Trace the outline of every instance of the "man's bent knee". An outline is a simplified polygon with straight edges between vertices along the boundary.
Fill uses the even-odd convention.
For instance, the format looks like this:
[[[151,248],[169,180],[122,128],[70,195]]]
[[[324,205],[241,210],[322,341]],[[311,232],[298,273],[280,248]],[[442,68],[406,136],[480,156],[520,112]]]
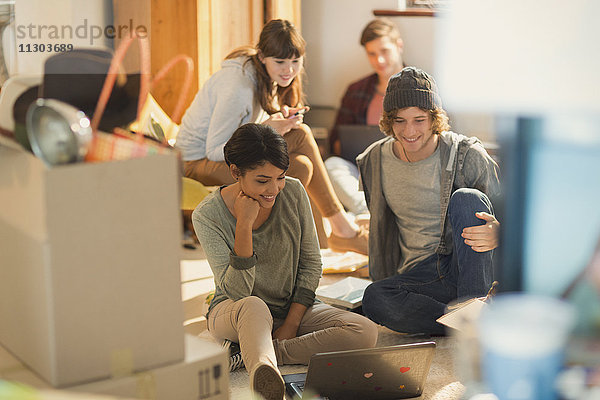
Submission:
[[[468,201],[481,201],[481,199],[488,197],[484,193],[477,189],[469,188],[460,188],[453,192],[450,198],[450,204],[463,204]]]
[[[380,293],[379,289],[377,286],[377,282],[375,282],[366,287],[363,295],[362,306],[363,313],[370,319],[378,323],[377,315],[380,308],[382,299]]]
[[[489,199],[486,194],[477,189],[467,188],[462,188],[457,190],[451,195],[449,203],[448,210],[450,217],[461,215],[469,215],[471,218],[471,213],[480,212],[494,213]],[[475,218],[473,214],[472,218]]]

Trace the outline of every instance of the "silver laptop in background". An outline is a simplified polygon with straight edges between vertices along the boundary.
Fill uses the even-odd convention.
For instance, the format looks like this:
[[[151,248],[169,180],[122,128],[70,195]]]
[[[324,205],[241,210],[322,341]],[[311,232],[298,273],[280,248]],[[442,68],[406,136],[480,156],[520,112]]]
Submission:
[[[374,125],[339,125],[337,129],[341,147],[341,157],[351,162],[355,162],[356,157],[366,149],[369,145],[378,140],[382,139],[387,136],[380,131],[378,126]]]
[[[325,399],[336,400],[386,400],[412,398],[421,396],[435,351],[435,341],[356,350],[313,354],[309,363],[307,373],[283,375],[289,398],[298,399],[306,392],[305,398],[312,399],[318,396]]]

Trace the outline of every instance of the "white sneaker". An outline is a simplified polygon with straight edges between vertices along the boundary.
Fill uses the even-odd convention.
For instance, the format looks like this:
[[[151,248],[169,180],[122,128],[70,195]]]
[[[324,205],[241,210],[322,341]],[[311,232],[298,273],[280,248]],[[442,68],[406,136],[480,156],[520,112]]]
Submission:
[[[266,364],[260,364],[251,374],[251,388],[256,399],[265,400],[284,400],[285,390],[285,383],[278,370],[270,365]]]

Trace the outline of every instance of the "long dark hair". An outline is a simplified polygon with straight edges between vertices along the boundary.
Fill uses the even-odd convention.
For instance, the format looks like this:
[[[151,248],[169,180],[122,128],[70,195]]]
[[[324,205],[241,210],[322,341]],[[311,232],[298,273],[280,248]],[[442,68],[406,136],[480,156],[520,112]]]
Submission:
[[[259,54],[263,57],[273,57],[283,59],[291,59],[304,56],[306,43],[293,24],[286,20],[276,19],[268,22],[262,29],[258,43],[255,48],[247,46],[233,50],[225,59],[230,59],[245,56],[250,58],[245,62],[251,62],[257,72],[258,84],[257,90],[258,98],[262,107],[267,113],[272,114],[278,111],[273,105],[273,101],[276,94],[279,107],[286,105],[293,107],[302,106],[305,97],[302,86],[302,75],[304,71],[304,66],[300,69],[299,73],[287,87],[278,86],[275,95],[272,91],[273,83],[266,70],[265,65],[260,61]]]
[[[286,171],[289,166],[289,157],[286,143],[282,136],[276,132],[273,128],[267,125],[252,123],[248,123],[239,127],[225,145],[224,150],[224,154],[225,160],[228,166],[235,164],[243,176],[247,171],[262,165],[268,162],[280,169]]]

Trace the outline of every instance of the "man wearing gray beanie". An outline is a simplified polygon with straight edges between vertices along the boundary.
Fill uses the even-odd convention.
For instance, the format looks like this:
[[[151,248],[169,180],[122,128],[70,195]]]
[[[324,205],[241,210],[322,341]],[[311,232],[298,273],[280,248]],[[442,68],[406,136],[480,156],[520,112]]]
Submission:
[[[363,313],[374,321],[396,331],[412,333],[444,334],[444,327],[435,320],[445,313],[446,305],[452,301],[484,296],[492,284],[492,254],[497,245],[499,224],[494,215],[490,197],[499,194],[498,166],[475,137],[470,138],[451,131],[434,79],[424,71],[413,67],[407,67],[389,79],[384,100],[380,128],[388,137],[373,144],[357,157],[361,183],[370,212],[369,271],[374,283],[367,287],[363,297]]]

